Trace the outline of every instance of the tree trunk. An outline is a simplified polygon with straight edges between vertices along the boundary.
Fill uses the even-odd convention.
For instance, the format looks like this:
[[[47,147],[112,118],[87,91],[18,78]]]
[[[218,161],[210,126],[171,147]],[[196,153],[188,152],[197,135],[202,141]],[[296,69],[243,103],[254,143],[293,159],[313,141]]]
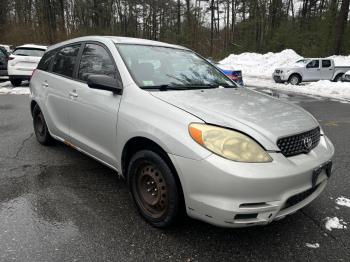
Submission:
[[[343,40],[343,37],[345,30],[348,17],[349,9],[349,0],[343,0],[341,6],[340,12],[337,18],[336,26],[335,41],[335,49],[334,51],[335,55],[339,55],[340,54]]]

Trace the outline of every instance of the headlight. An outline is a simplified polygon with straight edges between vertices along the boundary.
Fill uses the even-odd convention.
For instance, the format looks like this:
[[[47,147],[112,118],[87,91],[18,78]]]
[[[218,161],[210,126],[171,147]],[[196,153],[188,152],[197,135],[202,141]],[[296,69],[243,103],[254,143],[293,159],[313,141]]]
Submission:
[[[204,124],[193,123],[189,125],[189,132],[192,138],[199,144],[216,154],[223,157],[234,161],[241,162],[262,163],[271,162],[272,159],[268,153],[258,144],[252,139],[242,133],[223,128],[218,127]]]

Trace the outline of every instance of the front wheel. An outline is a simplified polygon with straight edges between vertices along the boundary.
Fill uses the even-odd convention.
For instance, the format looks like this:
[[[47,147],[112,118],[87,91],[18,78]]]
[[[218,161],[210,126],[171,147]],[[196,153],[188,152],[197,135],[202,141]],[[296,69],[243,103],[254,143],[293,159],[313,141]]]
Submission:
[[[301,81],[301,77],[298,75],[294,74],[290,76],[288,82],[293,85],[299,85]]]
[[[161,228],[168,227],[177,221],[181,213],[180,209],[181,203],[180,191],[177,184],[175,176],[171,169],[161,156],[162,155],[149,150],[141,150],[133,156],[130,162],[128,170],[128,180],[131,193],[135,203],[140,213],[145,219],[148,222],[154,226]]]

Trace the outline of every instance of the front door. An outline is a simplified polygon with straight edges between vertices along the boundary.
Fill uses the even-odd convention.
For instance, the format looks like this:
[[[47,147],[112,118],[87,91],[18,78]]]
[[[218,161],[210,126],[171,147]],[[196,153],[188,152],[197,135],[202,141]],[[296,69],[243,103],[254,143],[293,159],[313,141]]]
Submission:
[[[320,63],[318,59],[317,60],[315,59],[316,60],[312,60],[306,65],[306,69],[303,76],[303,81],[315,81],[320,79]]]
[[[89,75],[107,75],[115,78],[120,79],[114,61],[111,56],[106,47],[100,44],[94,43],[86,43],[81,58],[77,73],[77,77],[80,82],[75,85],[74,89],[70,90],[73,94],[72,102],[69,109],[70,129],[70,138],[73,145],[77,146],[86,152],[113,166],[116,166],[116,132],[118,112],[121,99],[121,96],[105,90],[98,90],[89,88],[86,82]]]

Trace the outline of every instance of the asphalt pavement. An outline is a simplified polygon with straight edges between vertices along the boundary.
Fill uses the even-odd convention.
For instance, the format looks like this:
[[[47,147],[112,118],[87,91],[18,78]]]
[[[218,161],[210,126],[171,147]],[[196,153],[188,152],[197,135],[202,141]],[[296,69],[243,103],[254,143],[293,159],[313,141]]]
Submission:
[[[138,215],[124,181],[113,171],[84,155],[60,143],[50,147],[45,147],[38,144],[33,133],[32,120],[29,110],[29,98],[25,95],[0,95],[0,261],[188,261],[350,261],[350,207],[335,205],[336,198],[342,196],[350,198],[350,104],[313,97],[308,97],[287,93],[265,92],[300,105],[312,113],[320,122],[325,132],[335,145],[336,151],[334,159],[335,169],[328,186],[321,196],[305,208],[290,216],[266,226],[241,229],[223,229],[188,218],[181,225],[167,230],[154,229]],[[337,217],[343,220],[343,225],[348,222],[348,229],[326,230],[325,225],[326,217]],[[305,243],[319,244],[319,248],[308,248]]]

